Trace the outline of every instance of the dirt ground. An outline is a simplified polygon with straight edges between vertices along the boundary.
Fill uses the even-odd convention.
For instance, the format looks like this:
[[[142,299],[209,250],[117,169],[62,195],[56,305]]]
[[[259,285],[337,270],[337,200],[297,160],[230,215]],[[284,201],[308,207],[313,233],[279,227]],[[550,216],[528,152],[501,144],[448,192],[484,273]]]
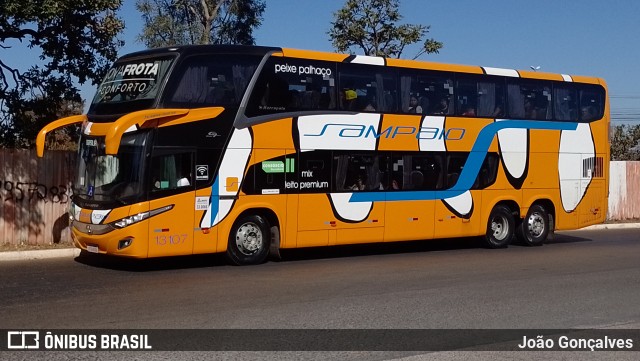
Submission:
[[[2,242],[4,243],[0,243],[0,252],[16,251],[37,250],[53,249],[72,248],[74,247],[72,243],[68,242],[56,244],[39,244],[35,245],[27,244],[12,244]]]

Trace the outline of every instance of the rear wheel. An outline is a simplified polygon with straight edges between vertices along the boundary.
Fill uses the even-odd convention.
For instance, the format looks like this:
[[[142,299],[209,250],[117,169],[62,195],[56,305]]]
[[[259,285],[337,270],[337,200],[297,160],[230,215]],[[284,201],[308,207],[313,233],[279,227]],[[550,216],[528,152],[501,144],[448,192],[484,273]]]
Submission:
[[[539,246],[543,244],[547,237],[550,229],[550,222],[548,213],[544,207],[536,204],[530,207],[525,217],[518,228],[518,238],[525,244],[529,246]]]
[[[258,264],[264,262],[268,255],[271,237],[269,229],[270,229],[268,222],[262,217],[258,215],[249,215],[241,218],[236,221],[229,236],[229,240],[227,250],[227,256],[235,265],[243,265]]]
[[[511,242],[513,238],[515,229],[515,222],[512,213],[509,208],[501,205],[496,205],[492,211],[489,217],[487,225],[487,229],[485,237],[485,242],[489,248],[503,248],[508,246]]]

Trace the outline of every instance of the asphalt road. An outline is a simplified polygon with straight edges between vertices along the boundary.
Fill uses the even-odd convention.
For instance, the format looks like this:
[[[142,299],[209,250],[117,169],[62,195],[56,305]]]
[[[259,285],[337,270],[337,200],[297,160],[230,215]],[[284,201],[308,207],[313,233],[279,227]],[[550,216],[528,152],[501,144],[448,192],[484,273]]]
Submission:
[[[290,251],[285,253],[283,261],[248,267],[229,266],[221,256],[203,256],[132,262],[90,257],[6,262],[0,263],[0,318],[3,329],[81,328],[86,329],[139,328],[207,328],[359,329],[363,328],[430,329],[486,328],[493,329],[640,328],[640,229],[563,232],[545,246],[532,248],[514,245],[506,249],[492,250],[482,248],[472,239]],[[386,353],[330,353],[334,359],[389,359],[393,358],[430,359],[434,354],[398,352]],[[294,352],[278,356],[274,359],[325,359],[327,355]],[[237,359],[269,358],[273,354],[227,353],[224,358]],[[480,353],[490,359],[501,359],[500,354]],[[626,359],[631,353],[626,352],[613,359]],[[440,359],[451,353],[436,353]],[[460,354],[452,353],[451,359],[460,358]]]

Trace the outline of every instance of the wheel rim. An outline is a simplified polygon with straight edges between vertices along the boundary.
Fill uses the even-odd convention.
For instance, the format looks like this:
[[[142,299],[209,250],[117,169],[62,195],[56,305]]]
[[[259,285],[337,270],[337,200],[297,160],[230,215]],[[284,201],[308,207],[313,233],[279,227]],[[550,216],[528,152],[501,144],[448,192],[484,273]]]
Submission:
[[[258,252],[262,248],[263,244],[263,234],[260,228],[257,224],[250,222],[241,225],[238,229],[235,237],[238,250],[245,255],[252,255]]]
[[[493,236],[496,240],[501,240],[505,239],[508,234],[509,230],[508,222],[507,222],[506,218],[502,217],[493,217],[491,224],[491,228]]]
[[[543,216],[539,212],[534,212],[528,217],[527,222],[527,226],[529,234],[534,237],[538,237],[542,235],[545,229],[545,224]]]

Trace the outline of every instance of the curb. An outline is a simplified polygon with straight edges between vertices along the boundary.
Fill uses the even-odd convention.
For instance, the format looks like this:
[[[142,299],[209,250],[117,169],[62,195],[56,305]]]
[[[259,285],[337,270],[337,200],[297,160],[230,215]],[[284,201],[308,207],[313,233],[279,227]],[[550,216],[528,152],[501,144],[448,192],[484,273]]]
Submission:
[[[0,262],[5,261],[30,260],[40,259],[61,258],[65,257],[72,258],[77,257],[80,253],[80,249],[76,248],[66,248],[62,249],[38,250],[18,251],[0,252]]]
[[[599,224],[590,226],[576,230],[576,231],[581,230],[592,230],[615,229],[627,229],[640,228],[640,223],[605,223],[603,224]]]
[[[74,258],[80,255],[80,249],[76,248],[66,248],[62,249],[40,250],[17,251],[0,252],[0,262],[5,261],[30,260],[58,258]],[[595,230],[618,229],[631,229],[636,228],[640,229],[640,223],[607,223],[603,224],[594,225],[579,229],[568,231]]]

